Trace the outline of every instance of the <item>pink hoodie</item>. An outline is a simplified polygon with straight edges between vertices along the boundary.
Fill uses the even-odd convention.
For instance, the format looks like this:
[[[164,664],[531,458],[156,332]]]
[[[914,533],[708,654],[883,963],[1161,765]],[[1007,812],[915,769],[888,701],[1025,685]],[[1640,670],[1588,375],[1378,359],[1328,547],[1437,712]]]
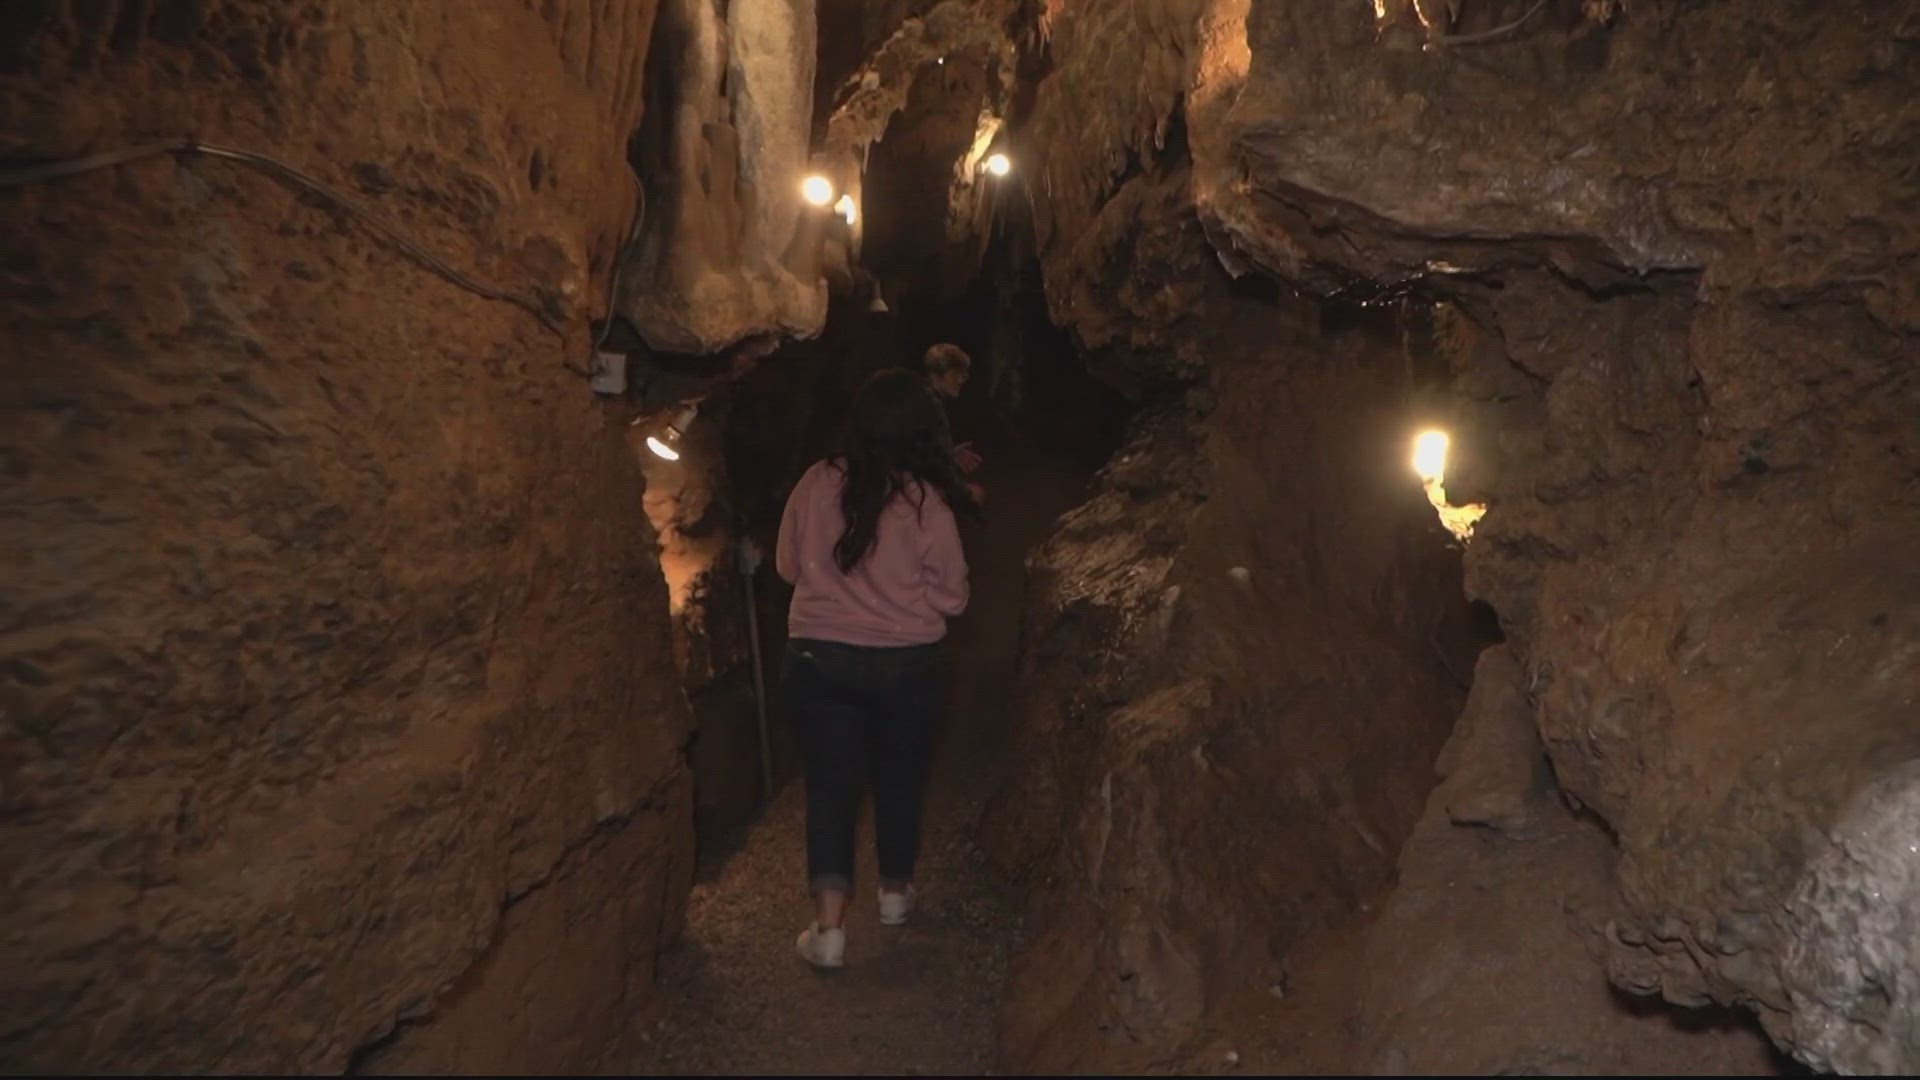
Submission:
[[[789,614],[789,637],[877,647],[906,646],[934,643],[945,637],[945,619],[963,613],[969,598],[968,573],[954,515],[938,493],[917,482],[882,512],[875,546],[850,575],[841,573],[832,552],[845,526],[840,503],[843,476],[837,467],[823,460],[808,470],[788,498],[777,542],[776,567],[782,578],[795,586]]]

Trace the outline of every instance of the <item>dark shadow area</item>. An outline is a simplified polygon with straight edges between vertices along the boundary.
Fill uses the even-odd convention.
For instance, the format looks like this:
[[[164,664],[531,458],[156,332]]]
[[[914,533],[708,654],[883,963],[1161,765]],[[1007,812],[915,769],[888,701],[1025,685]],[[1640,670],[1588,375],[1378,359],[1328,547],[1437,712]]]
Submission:
[[[1609,993],[1619,1010],[1636,1018],[1665,1017],[1675,1029],[1691,1034],[1748,1032],[1764,1046],[1773,1067],[1771,1076],[1808,1076],[1820,1074],[1780,1049],[1767,1035],[1757,1017],[1747,1009],[1716,1005],[1691,1008],[1674,1005],[1658,997],[1646,997],[1628,993],[1615,986],[1609,986]]]

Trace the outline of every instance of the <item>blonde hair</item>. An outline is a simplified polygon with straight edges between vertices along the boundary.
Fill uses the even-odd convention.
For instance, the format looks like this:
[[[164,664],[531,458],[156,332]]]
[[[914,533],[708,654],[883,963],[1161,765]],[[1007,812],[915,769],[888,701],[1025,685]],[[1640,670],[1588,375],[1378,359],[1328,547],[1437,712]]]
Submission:
[[[957,346],[950,343],[940,343],[929,348],[923,356],[923,366],[930,375],[939,376],[955,371],[970,371],[971,360],[968,354]]]

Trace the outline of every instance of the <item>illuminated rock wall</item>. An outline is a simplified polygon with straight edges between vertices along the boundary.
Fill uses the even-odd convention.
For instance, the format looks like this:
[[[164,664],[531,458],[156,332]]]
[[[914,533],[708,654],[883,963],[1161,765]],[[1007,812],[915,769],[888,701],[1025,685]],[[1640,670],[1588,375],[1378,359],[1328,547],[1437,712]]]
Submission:
[[[58,158],[186,137],[271,155],[336,189],[476,282],[530,297],[565,333],[435,275],[323,201],[228,160],[160,157],[0,191],[10,229],[0,304],[0,707],[0,860],[6,864],[0,1064],[20,1072],[579,1071],[622,1067],[621,1045],[650,1006],[653,946],[678,913],[690,871],[691,803],[681,752],[688,716],[669,650],[667,605],[631,455],[576,373],[637,202],[624,150],[637,123],[653,5],[401,3],[360,0],[301,5],[232,0],[189,4],[9,4],[0,121],[9,160]]]
[[[1887,841],[1911,826],[1908,774],[1920,751],[1913,709],[1920,492],[1920,390],[1910,369],[1917,329],[1914,245],[1911,28],[1873,2],[1729,7],[1670,2],[1381,4],[1309,0],[1248,5],[1139,1],[1047,4],[1039,14],[1048,60],[1021,128],[1055,318],[1114,359],[1109,377],[1165,389],[1167,369],[1198,382],[1222,361],[1208,325],[1182,322],[1219,291],[1208,262],[1320,296],[1410,302],[1431,312],[1432,351],[1454,380],[1434,410],[1455,433],[1452,499],[1489,505],[1466,555],[1467,592],[1498,609],[1557,794],[1605,825],[1604,874],[1562,863],[1586,902],[1573,935],[1594,978],[1683,1005],[1732,1004],[1751,1010],[1778,1044],[1818,1068],[1898,1072],[1917,1063],[1911,852]],[[1211,253],[1154,264],[1138,251],[1196,207]],[[1401,970],[1361,1013],[1404,1034],[1420,971]],[[1534,1065],[1464,1057],[1468,1047],[1410,1043],[1398,1061],[1445,1072]],[[1463,982],[1417,1007],[1468,1016],[1491,1001]],[[1155,920],[1119,909],[1087,934],[1115,942]],[[1443,830],[1417,833],[1401,868],[1426,875]],[[1055,872],[1088,864],[1095,834],[1071,833]],[[1538,875],[1514,879],[1514,911],[1552,894]],[[1206,1028],[1187,1013],[1156,1045],[1190,1045]],[[1611,1035],[1573,1047],[1606,1062]],[[1085,646],[1096,652],[1126,638],[1114,627]],[[1168,780],[1138,798],[1183,798]],[[1732,1049],[1702,1067],[1747,1067]],[[1099,1022],[1117,1031],[1123,1007],[1110,1003]],[[1065,599],[1036,618],[1071,618]]]

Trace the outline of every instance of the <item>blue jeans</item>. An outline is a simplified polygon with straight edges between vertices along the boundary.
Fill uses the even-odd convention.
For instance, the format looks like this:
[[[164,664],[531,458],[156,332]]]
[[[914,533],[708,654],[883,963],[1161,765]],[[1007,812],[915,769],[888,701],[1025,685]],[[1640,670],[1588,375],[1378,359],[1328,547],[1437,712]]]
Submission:
[[[854,874],[855,831],[860,803],[869,782],[873,792],[879,873],[883,886],[910,884],[919,847],[923,799],[935,735],[946,700],[946,672],[942,646],[870,647],[794,638],[787,645],[784,685],[789,714],[804,761],[807,803],[807,848],[810,889],[851,891]]]

